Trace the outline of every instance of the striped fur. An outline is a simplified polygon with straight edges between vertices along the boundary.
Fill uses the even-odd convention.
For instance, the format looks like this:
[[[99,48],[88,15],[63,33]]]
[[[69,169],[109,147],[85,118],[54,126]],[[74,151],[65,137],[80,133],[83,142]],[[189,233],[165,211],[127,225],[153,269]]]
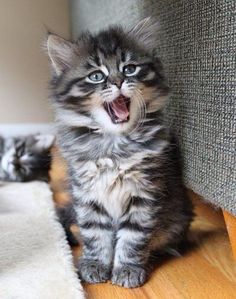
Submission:
[[[79,274],[83,280],[93,283],[105,281],[111,278],[113,283],[127,287],[138,287],[146,281],[150,253],[154,250],[165,250],[178,245],[185,236],[192,218],[192,207],[182,182],[178,150],[171,133],[164,123],[164,117],[162,112],[168,93],[160,61],[152,55],[150,30],[146,32],[147,20],[127,32],[118,26],[96,34],[85,33],[77,42],[66,41],[54,35],[48,36],[48,50],[53,70],[53,78],[51,84],[53,105],[55,109],[58,126],[58,143],[69,167],[70,188],[77,220],[80,227],[80,235],[83,246],[83,254],[78,263]],[[121,123],[113,123],[103,104],[113,100],[121,94],[130,99],[129,121]],[[90,74],[97,70],[104,74],[104,81],[97,84],[90,82]],[[131,77],[124,74],[124,65],[136,65],[135,72]]]
[[[40,134],[33,136],[33,135],[17,137],[0,137],[0,180],[7,181],[18,182],[22,182],[36,180],[49,181],[49,176],[50,165],[51,159],[50,150],[53,144],[55,137],[49,134],[47,135],[41,135]]]

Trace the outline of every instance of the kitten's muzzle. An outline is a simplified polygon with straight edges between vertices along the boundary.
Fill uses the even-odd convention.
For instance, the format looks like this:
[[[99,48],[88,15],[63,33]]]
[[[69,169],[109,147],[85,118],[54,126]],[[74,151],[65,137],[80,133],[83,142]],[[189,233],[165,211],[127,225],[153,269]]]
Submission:
[[[17,158],[16,158],[12,161],[12,165],[13,164],[16,169],[17,167],[17,169],[21,167],[21,163],[19,159]]]

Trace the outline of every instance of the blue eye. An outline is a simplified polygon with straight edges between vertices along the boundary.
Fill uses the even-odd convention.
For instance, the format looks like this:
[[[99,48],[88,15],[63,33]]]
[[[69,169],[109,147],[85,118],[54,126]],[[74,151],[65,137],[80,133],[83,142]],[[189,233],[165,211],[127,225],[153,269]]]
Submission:
[[[105,75],[100,71],[96,71],[88,75],[88,78],[95,83],[99,83],[104,81],[105,77]]]
[[[123,69],[123,73],[128,76],[134,75],[136,71],[137,67],[135,65],[131,64],[130,65],[126,65]]]

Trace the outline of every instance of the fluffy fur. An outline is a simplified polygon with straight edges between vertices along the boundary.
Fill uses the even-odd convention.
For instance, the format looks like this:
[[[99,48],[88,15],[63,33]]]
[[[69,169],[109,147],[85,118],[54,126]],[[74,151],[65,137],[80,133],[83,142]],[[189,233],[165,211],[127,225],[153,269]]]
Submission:
[[[50,153],[50,149],[54,141],[54,135],[37,135],[35,136],[25,136],[15,138],[11,137],[6,138],[0,137],[0,180],[9,181],[15,181],[19,182],[35,180],[39,180],[48,181],[49,177],[50,161],[51,160]]]
[[[162,110],[167,99],[168,91],[159,59],[153,55],[153,25],[150,19],[145,19],[130,30],[125,30],[119,27],[113,27],[94,35],[85,32],[77,42],[67,41],[55,35],[49,34],[47,43],[48,51],[52,63],[53,77],[51,82],[52,98],[58,125],[58,142],[63,155],[68,162],[70,187],[83,247],[83,254],[78,263],[78,270],[82,279],[91,283],[96,283],[111,280],[115,284],[127,287],[136,287],[142,285],[147,278],[148,260],[153,250],[166,250],[179,244],[185,236],[192,218],[192,207],[182,182],[178,150],[172,134],[164,124]]]

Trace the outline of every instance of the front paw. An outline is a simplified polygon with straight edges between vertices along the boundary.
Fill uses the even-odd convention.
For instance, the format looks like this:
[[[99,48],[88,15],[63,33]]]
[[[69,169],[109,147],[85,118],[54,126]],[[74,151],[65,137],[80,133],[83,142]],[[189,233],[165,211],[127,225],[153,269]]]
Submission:
[[[83,258],[82,257],[79,261],[78,266],[78,273],[81,280],[86,282],[93,283],[97,283],[106,282],[110,277],[110,268],[106,265],[104,265],[100,262],[95,260]]]
[[[114,269],[112,273],[112,283],[118,285],[128,288],[134,288],[143,285],[146,280],[147,275],[145,269],[140,266],[132,265],[124,265],[122,266]]]

